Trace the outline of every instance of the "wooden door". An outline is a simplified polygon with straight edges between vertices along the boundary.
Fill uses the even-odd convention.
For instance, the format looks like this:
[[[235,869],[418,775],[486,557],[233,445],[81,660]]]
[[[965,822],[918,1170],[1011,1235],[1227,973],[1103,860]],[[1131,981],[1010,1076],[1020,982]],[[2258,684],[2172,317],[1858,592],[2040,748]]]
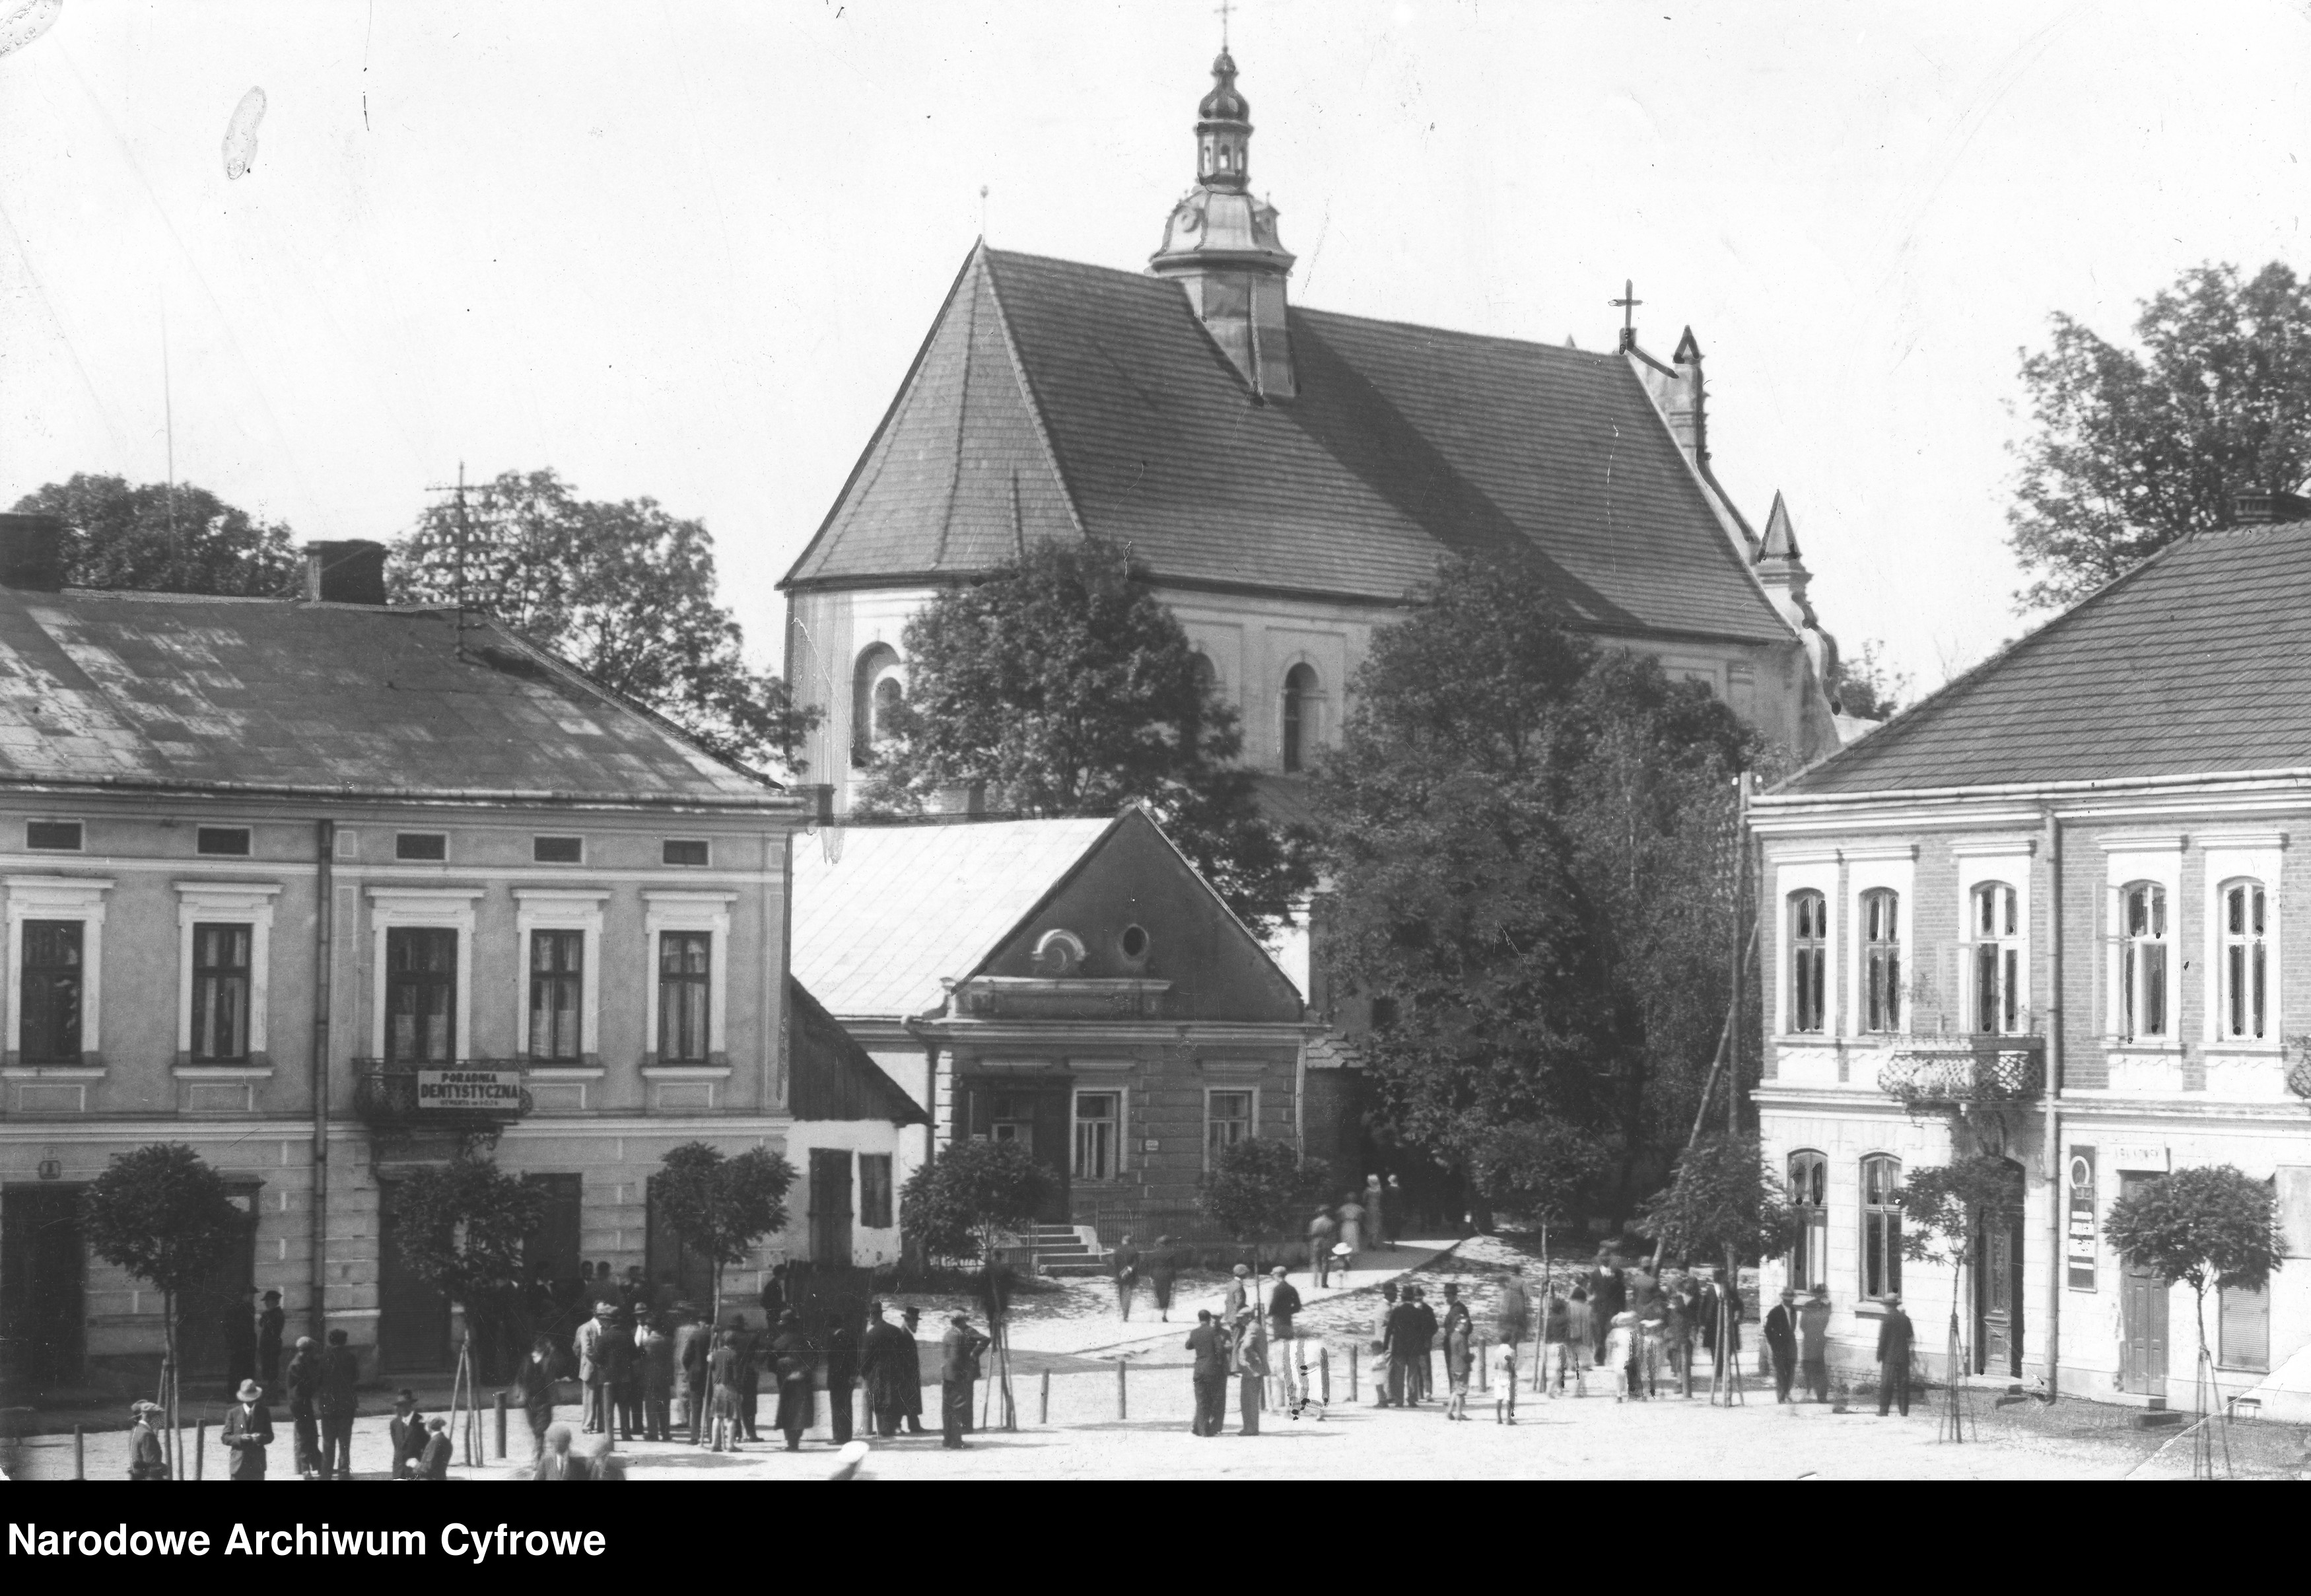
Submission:
[[[2021,1374],[2023,1335],[2024,1179],[2020,1166],[2008,1163],[2010,1204],[2003,1210],[1982,1215],[1975,1248],[1974,1278],[1975,1372],[1996,1372],[2016,1379]]]
[[[2121,1389],[2162,1400],[2167,1397],[2167,1347],[2170,1289],[2164,1278],[2125,1260],[2121,1265],[2122,1348]],[[2122,1174],[2121,1196],[2132,1195],[2157,1176],[2140,1174]]]
[[[0,1193],[0,1387],[19,1397],[78,1382],[82,1379],[85,1323],[85,1251],[77,1212],[83,1188],[75,1185],[13,1186]]]
[[[813,1148],[809,1155],[809,1228],[812,1261],[821,1264],[847,1267],[852,1262],[851,1233],[853,1217],[852,1153],[848,1149]]]
[[[232,1188],[230,1194],[249,1217],[243,1233],[218,1270],[179,1300],[179,1349],[183,1366],[181,1379],[187,1392],[213,1389],[225,1391],[227,1400],[240,1380],[256,1374],[254,1279],[256,1257],[255,1187]]]
[[[381,1372],[436,1372],[451,1368],[449,1343],[449,1304],[446,1293],[435,1283],[417,1273],[404,1260],[397,1241],[394,1182],[379,1182],[379,1356]]]

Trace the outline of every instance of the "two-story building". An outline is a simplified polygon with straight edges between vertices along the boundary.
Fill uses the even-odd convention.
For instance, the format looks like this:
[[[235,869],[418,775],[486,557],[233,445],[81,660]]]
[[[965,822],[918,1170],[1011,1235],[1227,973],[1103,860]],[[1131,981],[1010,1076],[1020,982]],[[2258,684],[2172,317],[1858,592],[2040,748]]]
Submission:
[[[794,1121],[788,967],[789,843],[808,806],[496,625],[449,609],[388,607],[378,545],[313,545],[305,597],[240,598],[62,589],[53,520],[0,517],[0,886],[7,966],[0,994],[0,1356],[20,1391],[147,1374],[162,1341],[158,1294],[88,1254],[76,1218],[80,1190],[118,1153],[158,1141],[187,1143],[224,1174],[251,1218],[245,1250],[185,1316],[193,1371],[222,1367],[225,1344],[247,1326],[252,1289],[282,1291],[294,1332],[345,1328],[370,1369],[445,1367],[450,1318],[441,1294],[403,1267],[391,1240],[396,1173],[494,1136],[496,1163],[545,1187],[549,1218],[531,1245],[534,1277],[574,1281],[580,1260],[697,1276],[651,1209],[648,1177],[665,1150],[686,1141],[784,1147]],[[831,1126],[873,1107],[875,1086],[818,1092],[817,1121]],[[837,1073],[866,1060],[835,1036],[801,1050]],[[768,1251],[807,1248],[800,1200],[794,1230]]]
[[[2110,1202],[2142,1182],[2186,1166],[2229,1164],[2273,1187],[2289,1259],[2265,1292],[2222,1290],[2208,1304],[2209,1332],[2226,1394],[2259,1387],[2265,1414],[2311,1408],[2311,534],[2301,501],[2243,501],[2243,525],[2187,537],[1898,717],[1757,800],[1766,1030],[1764,1078],[1756,1095],[1766,1147],[1804,1221],[1801,1243],[1766,1283],[1829,1288],[1837,1360],[1859,1374],[1870,1365],[1883,1298],[1902,1293],[1929,1368],[1943,1368],[1953,1270],[1904,1261],[1899,1190],[1916,1168],[1987,1152],[2012,1167],[2013,1208],[1984,1227],[1955,1301],[1976,1373],[2126,1400],[2189,1400],[2196,1344],[2193,1297],[2114,1256],[2101,1232]]]

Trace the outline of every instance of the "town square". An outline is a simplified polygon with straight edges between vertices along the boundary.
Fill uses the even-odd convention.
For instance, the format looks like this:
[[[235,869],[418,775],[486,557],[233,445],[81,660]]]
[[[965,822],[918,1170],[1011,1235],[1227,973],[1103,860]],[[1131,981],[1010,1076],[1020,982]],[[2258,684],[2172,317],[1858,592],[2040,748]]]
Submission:
[[[596,4],[0,0],[0,1473],[12,1482],[2245,1480],[2311,1475],[2311,330],[2299,220],[2311,21],[2288,4],[1639,7],[1415,0]]]

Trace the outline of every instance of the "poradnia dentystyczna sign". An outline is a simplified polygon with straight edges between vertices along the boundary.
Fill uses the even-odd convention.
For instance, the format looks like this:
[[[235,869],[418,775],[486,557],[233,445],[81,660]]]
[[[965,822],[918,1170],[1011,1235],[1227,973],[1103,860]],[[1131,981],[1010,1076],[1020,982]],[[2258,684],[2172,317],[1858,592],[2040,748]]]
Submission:
[[[522,1087],[520,1072],[475,1069],[440,1069],[417,1071],[417,1105],[422,1109],[520,1109]]]

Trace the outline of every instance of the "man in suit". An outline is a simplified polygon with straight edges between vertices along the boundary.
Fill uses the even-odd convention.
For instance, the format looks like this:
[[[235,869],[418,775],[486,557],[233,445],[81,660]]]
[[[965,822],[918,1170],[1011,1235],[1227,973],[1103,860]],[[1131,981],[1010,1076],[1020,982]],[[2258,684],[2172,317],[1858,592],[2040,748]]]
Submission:
[[[1220,1434],[1224,1424],[1226,1378],[1229,1361],[1229,1341],[1209,1310],[1199,1310],[1197,1329],[1191,1330],[1184,1345],[1195,1356],[1191,1377],[1196,1414],[1192,1433],[1199,1436],[1215,1436]]]
[[[607,1302],[595,1303],[593,1316],[580,1326],[573,1340],[578,1375],[583,1390],[584,1405],[582,1434],[606,1433],[611,1428],[607,1410],[608,1375],[606,1339],[609,1334],[608,1323],[615,1311]]]
[[[869,1303],[868,1327],[861,1345],[859,1371],[865,1385],[875,1433],[886,1439],[896,1436],[904,1410],[904,1388],[920,1381],[911,1339],[885,1318],[882,1303]]]
[[[278,1384],[285,1322],[281,1293],[276,1290],[266,1290],[262,1296],[263,1307],[257,1320],[257,1376],[266,1390],[270,1391]]]
[[[1314,1284],[1321,1287],[1329,1286],[1329,1274],[1334,1261],[1332,1249],[1336,1243],[1338,1226],[1328,1208],[1319,1207],[1308,1227],[1311,1268]]]
[[[1883,1299],[1885,1312],[1880,1322],[1877,1350],[1879,1371],[1879,1416],[1885,1417],[1891,1404],[1898,1400],[1900,1413],[1906,1417],[1909,1400],[1909,1368],[1914,1339],[1913,1326],[1901,1306],[1898,1293],[1888,1293]]]
[[[920,1374],[919,1330],[921,1310],[912,1304],[902,1306],[900,1329],[905,1341],[906,1368],[911,1372],[902,1390],[902,1412],[908,1434],[918,1435],[929,1434],[922,1421],[921,1391]]]
[[[1129,1321],[1138,1277],[1139,1255],[1129,1234],[1121,1237],[1110,1260],[1122,1320]]]
[[[1386,1313],[1382,1339],[1388,1365],[1382,1406],[1408,1406],[1417,1400],[1417,1382],[1415,1361],[1421,1354],[1422,1316],[1413,1286]]]
[[[1267,1305],[1270,1344],[1269,1356],[1273,1373],[1279,1382],[1278,1409],[1288,1409],[1300,1399],[1295,1378],[1295,1317],[1303,1306],[1299,1292],[1289,1283],[1287,1269],[1280,1264],[1272,1269],[1273,1281]]]
[[[328,1346],[322,1361],[321,1380],[318,1402],[323,1444],[321,1478],[351,1480],[350,1456],[352,1433],[358,1405],[359,1366],[344,1330],[329,1330]]]
[[[534,1461],[543,1456],[545,1435],[554,1422],[554,1408],[557,1393],[552,1361],[556,1352],[553,1339],[542,1335],[536,1338],[529,1358],[518,1376],[516,1392],[532,1435]]]
[[[952,1316],[949,1329],[942,1338],[943,1446],[947,1449],[964,1449],[963,1435],[970,1426],[973,1386],[979,1372],[980,1349],[990,1344],[990,1339],[971,1327],[967,1314],[959,1313]]]
[[[262,1390],[253,1379],[243,1382],[237,1391],[235,1403],[225,1414],[220,1439],[231,1456],[230,1478],[234,1480],[263,1481],[266,1472],[266,1450],[274,1439],[271,1414],[264,1404]]]
[[[392,1447],[390,1478],[397,1480],[414,1478],[414,1466],[423,1452],[425,1443],[426,1426],[412,1391],[405,1389],[397,1393],[395,1404],[395,1415],[388,1426]]]
[[[1613,1318],[1626,1308],[1626,1278],[1616,1252],[1609,1246],[1599,1249],[1595,1265],[1587,1279],[1587,1299],[1590,1306],[1594,1359],[1601,1365],[1605,1356],[1605,1345]]]
[[[1815,1286],[1809,1300],[1799,1309],[1800,1363],[1802,1384],[1815,1402],[1827,1402],[1830,1399],[1827,1369],[1827,1337],[1832,1315],[1826,1286]]]
[[[1762,1330],[1773,1361],[1777,1403],[1789,1403],[1796,1372],[1797,1354],[1797,1313],[1795,1291],[1785,1287],[1781,1293],[1780,1301],[1766,1315]]]

